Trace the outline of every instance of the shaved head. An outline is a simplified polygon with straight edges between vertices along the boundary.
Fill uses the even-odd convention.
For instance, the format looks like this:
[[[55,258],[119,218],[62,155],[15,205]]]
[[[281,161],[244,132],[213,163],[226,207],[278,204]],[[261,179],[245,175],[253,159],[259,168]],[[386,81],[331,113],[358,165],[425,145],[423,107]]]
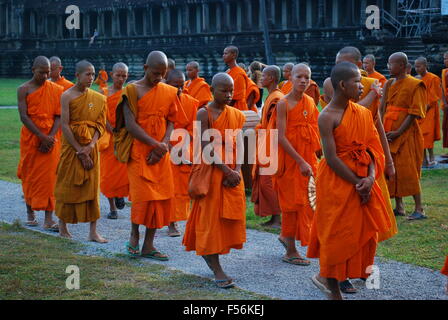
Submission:
[[[188,68],[189,67],[195,68],[195,69],[199,70],[199,63],[195,61],[192,61],[188,63],[186,67]]]
[[[303,63],[298,63],[300,64],[295,65],[292,69],[291,73],[294,74],[302,70],[306,70],[310,75],[311,77],[311,70],[309,66],[307,64]]]
[[[171,70],[175,69],[175,60],[171,59],[168,59],[168,69],[172,69]]]
[[[333,68],[331,72],[331,82],[334,89],[336,91],[340,90],[340,82],[342,81],[346,82],[355,77],[359,76],[360,74],[359,68],[354,64],[350,62],[342,62],[333,67]]]
[[[222,85],[233,85],[234,82],[231,76],[226,73],[221,73],[223,72],[219,73],[214,76],[213,76],[211,85],[214,89],[215,88]]]
[[[61,66],[62,64],[61,60],[60,58],[56,56],[52,56],[52,58],[51,56],[49,60],[50,62],[50,63],[56,66]]]
[[[91,67],[94,68],[93,64],[86,60],[83,60],[76,63],[75,67],[76,73],[80,74],[84,72],[89,68]]]
[[[424,57],[420,57],[416,59],[415,62],[416,63],[420,63],[425,65],[426,67],[428,63],[426,58]]]
[[[263,70],[263,74],[265,74],[273,78],[275,84],[278,84],[280,80],[281,76],[281,71],[279,67],[275,65],[271,65],[269,66],[268,66]]]
[[[120,62],[113,64],[112,72],[115,72],[119,70],[123,70],[127,72],[128,72],[128,66],[125,64],[121,62]]]
[[[235,46],[229,46],[225,48],[227,49],[225,50],[227,50],[232,53],[235,54],[235,58],[237,58],[239,54],[239,49]]]
[[[370,54],[366,55],[364,58],[364,60],[367,59],[374,63],[376,62],[376,59],[374,55]]]
[[[389,59],[391,61],[401,63],[405,66],[408,64],[408,58],[406,54],[402,52],[397,52],[393,54],[392,54]]]
[[[362,64],[362,56],[360,50],[355,47],[348,46],[340,50],[336,56],[336,64],[337,64],[344,61],[346,62],[350,62],[359,66],[357,67],[361,66],[358,64]]]
[[[167,76],[167,83],[169,83],[175,80],[183,79],[181,80],[184,81],[185,81],[185,77],[183,72],[181,70],[177,69],[173,69],[173,70],[168,71]]]
[[[283,66],[283,70],[287,70],[291,71],[293,69],[294,65],[293,63],[287,63]]]
[[[151,68],[158,67],[164,64],[166,69],[168,66],[168,60],[165,54],[166,53],[164,53],[160,51],[153,51],[149,53],[146,60],[146,65],[150,67]]]
[[[48,58],[44,56],[39,56],[34,59],[32,67],[35,68],[41,67],[44,66],[44,67],[48,66],[48,67],[50,66],[50,62]]]

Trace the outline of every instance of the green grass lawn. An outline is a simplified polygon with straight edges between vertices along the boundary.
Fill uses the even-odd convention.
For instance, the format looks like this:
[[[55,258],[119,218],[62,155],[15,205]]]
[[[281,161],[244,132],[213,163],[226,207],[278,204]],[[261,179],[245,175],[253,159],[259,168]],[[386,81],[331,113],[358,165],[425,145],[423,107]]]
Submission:
[[[213,282],[207,279],[170,270],[160,265],[139,263],[139,259],[133,259],[118,256],[110,258],[80,255],[75,253],[82,251],[83,245],[64,239],[58,238],[24,229],[19,224],[9,225],[0,223],[0,300],[33,300],[37,299],[52,300],[68,299],[73,300],[110,300],[216,300],[263,300],[269,298],[239,289],[225,290],[216,288]],[[66,280],[69,275],[65,272],[68,265],[75,265],[79,267],[80,273],[80,289],[68,290],[66,286]]]

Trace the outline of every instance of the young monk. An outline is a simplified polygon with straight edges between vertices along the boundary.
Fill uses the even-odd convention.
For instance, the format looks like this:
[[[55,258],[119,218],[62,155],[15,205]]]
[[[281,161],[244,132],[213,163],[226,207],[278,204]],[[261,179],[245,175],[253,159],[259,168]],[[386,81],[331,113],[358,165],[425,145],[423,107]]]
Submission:
[[[254,203],[254,211],[257,216],[264,217],[270,216],[272,218],[263,224],[263,226],[280,229],[281,225],[281,210],[279,205],[277,192],[273,189],[272,175],[264,175],[260,172],[260,168],[269,166],[263,158],[263,163],[257,160],[257,164],[253,166],[252,175],[253,180],[251,201]],[[281,74],[280,68],[274,65],[265,67],[262,73],[261,82],[262,86],[267,89],[269,94],[265,101],[260,122],[256,127],[257,135],[257,151],[260,144],[260,139],[264,139],[264,144],[266,152],[266,156],[271,156],[267,151],[271,149],[266,145],[270,143],[269,136],[270,120],[276,108],[278,101],[285,96],[278,87],[278,84]],[[259,132],[259,130],[266,130],[266,135],[264,138]]]
[[[206,106],[213,98],[210,89],[210,87],[204,79],[198,76],[199,72],[199,65],[196,61],[192,61],[187,64],[186,69],[187,77],[191,80],[188,80],[185,84],[183,92],[191,96],[199,101],[199,108]]]
[[[106,71],[103,69],[101,69],[98,74],[98,76],[95,82],[103,92],[107,89],[108,85],[107,83],[108,79],[108,75]]]
[[[55,191],[56,203],[56,214],[60,220],[60,235],[63,237],[72,238],[66,223],[73,224],[90,222],[89,240],[101,243],[108,242],[103,238],[96,231],[97,221],[100,217],[99,192],[99,154],[97,141],[104,134],[106,125],[106,97],[99,93],[90,89],[95,77],[95,70],[92,64],[84,60],[76,63],[76,75],[77,81],[76,85],[64,92],[61,98],[61,114],[62,138],[61,157],[58,165]]]
[[[384,202],[384,198],[376,179],[384,171],[384,158],[381,143],[370,111],[352,101],[358,100],[363,88],[361,81],[361,73],[357,66],[348,62],[341,62],[334,67],[331,74],[334,90],[334,95],[330,103],[319,116],[319,130],[325,157],[319,164],[316,182],[317,205],[313,220],[307,257],[320,259],[320,273],[312,277],[312,282],[332,299],[342,299],[338,283],[350,278],[367,278],[366,267],[373,265],[378,233],[390,229],[390,222]]]
[[[229,66],[229,70],[226,71],[232,78],[234,82],[234,91],[232,100],[229,105],[234,107],[241,111],[248,110],[247,101],[247,80],[248,78],[246,72],[242,68],[238,66],[236,61],[238,57],[239,51],[237,47],[233,46],[229,46],[224,49],[223,57],[223,61]]]
[[[388,93],[383,97],[385,107],[384,122],[384,127],[390,147],[390,151],[395,165],[396,176],[388,180],[388,188],[391,198],[396,198],[396,215],[405,215],[405,211],[402,198],[406,196],[413,196],[415,203],[415,207],[414,212],[407,218],[410,220],[418,220],[426,218],[423,209],[421,198],[421,194],[420,177],[423,158],[423,138],[421,130],[417,121],[425,116],[427,101],[426,91],[424,82],[406,74],[408,60],[406,54],[399,52],[390,56],[388,65],[391,76],[394,78],[390,85]]]
[[[199,110],[197,114],[197,120],[201,122],[201,136],[207,129],[212,128],[220,133],[222,140],[222,144],[217,141],[212,142],[215,151],[210,187],[206,196],[199,200],[194,200],[192,210],[187,222],[183,243],[187,251],[196,251],[196,255],[201,255],[214,274],[216,285],[220,288],[229,288],[234,286],[234,282],[223,270],[220,263],[219,256],[230,252],[230,248],[241,250],[246,239],[246,222],[245,211],[246,207],[244,185],[241,172],[241,164],[237,159],[235,152],[238,146],[238,152],[243,152],[244,146],[241,140],[233,136],[226,135],[225,130],[241,130],[246,119],[244,114],[235,108],[229,106],[232,100],[233,92],[233,80],[227,73],[219,73],[212,78],[212,91],[214,99],[207,107]],[[233,139],[226,142],[233,148],[226,151],[225,143],[227,139]],[[201,141],[205,156],[205,148],[209,143]]]
[[[311,75],[311,70],[305,63],[294,66],[291,73],[292,91],[278,102],[276,112],[276,126],[278,130],[279,147],[278,154],[278,171],[274,178],[274,185],[278,192],[279,201],[282,214],[282,229],[279,240],[286,249],[286,255],[281,259],[285,262],[302,266],[307,266],[311,263],[300,255],[295,244],[295,240],[299,240],[302,246],[307,246],[309,242],[309,234],[313,212],[308,200],[308,187],[310,176],[315,175],[318,160],[316,152],[321,150],[317,122],[319,112],[312,98],[304,94],[308,86]]]
[[[180,70],[174,69],[168,74],[166,83],[174,87],[178,90],[178,95],[181,107],[187,118],[182,117],[174,122],[174,129],[184,129],[189,133],[190,139],[189,147],[187,144],[188,153],[184,155],[181,149],[177,154],[181,159],[186,161],[176,164],[171,161],[171,165],[175,182],[174,186],[175,192],[175,209],[173,215],[170,219],[170,224],[168,228],[168,235],[171,237],[179,237],[181,234],[177,226],[177,222],[187,220],[190,209],[190,199],[188,193],[188,184],[191,167],[188,163],[193,161],[192,157],[193,145],[193,122],[195,121],[199,103],[200,102],[187,94],[183,93],[183,89],[185,81],[185,76]],[[176,141],[172,141],[172,146],[176,145],[180,148],[186,143],[184,135]]]
[[[320,98],[320,89],[318,85],[314,80],[310,79],[310,84],[305,93],[306,94],[311,97],[314,101],[316,106],[319,104]]]
[[[112,69],[111,76],[113,83],[104,93],[107,98],[107,109],[106,130],[104,135],[100,140],[100,191],[108,198],[110,210],[107,216],[108,219],[118,219],[118,209],[122,210],[125,206],[125,202],[124,198],[129,196],[129,183],[126,165],[118,161],[114,154],[113,132],[116,124],[116,112],[117,106],[122,94],[123,87],[128,77],[128,68],[126,64],[120,62],[115,64]],[[101,144],[104,141],[105,146],[102,150]]]
[[[62,73],[63,67],[61,61],[59,57],[54,56],[49,59],[51,68],[50,75],[51,81],[63,87],[65,91],[73,86],[75,85],[70,81],[64,78],[64,76],[61,76],[61,71]]]
[[[386,77],[380,73],[375,70],[376,62],[375,56],[371,54],[369,54],[364,57],[363,62],[363,66],[364,70],[367,72],[367,77],[377,79],[381,85],[381,87],[385,87],[384,86],[387,81]]]
[[[424,144],[423,167],[432,167],[438,163],[435,162],[433,149],[434,147],[434,142],[441,140],[440,127],[440,117],[439,102],[442,97],[441,80],[438,76],[428,71],[428,66],[427,59],[423,57],[419,57],[415,62],[414,66],[418,75],[416,78],[424,82],[427,92],[427,96],[426,117],[418,121],[424,138]],[[425,152],[428,151],[429,159],[428,159]]]
[[[446,52],[443,57],[444,57],[444,62],[446,69],[442,69],[442,96],[443,119],[442,129],[443,135],[443,148],[448,148],[448,52]],[[446,155],[442,155],[443,158],[448,158],[448,154],[444,154]],[[440,162],[447,163],[448,163],[448,159]]]
[[[279,84],[279,88],[282,92],[282,93],[286,95],[287,94],[292,90],[291,75],[292,67],[293,69],[294,65],[293,63],[286,63],[283,67],[282,72],[283,70],[283,77],[284,81],[283,81]]]
[[[120,148],[120,134],[115,135],[114,139],[119,160],[127,163],[128,174],[130,186],[130,196],[132,200],[131,217],[132,227],[129,241],[126,246],[128,252],[131,256],[140,255],[145,258],[167,261],[169,257],[157,250],[154,245],[154,239],[156,230],[169,225],[175,209],[174,194],[174,183],[169,154],[169,140],[174,127],[178,111],[182,112],[176,88],[161,82],[167,71],[168,63],[166,55],[160,51],[152,51],[147,57],[144,67],[145,74],[143,79],[127,85],[123,92],[117,111],[117,120],[116,131],[121,131],[125,125],[123,133],[131,138],[124,143],[125,149]],[[147,228],[141,252],[139,246],[139,225],[143,225]],[[120,118],[120,109],[124,114],[124,122]],[[127,156],[122,155],[123,150],[127,150]]]
[[[39,56],[34,59],[32,69],[33,77],[18,88],[17,93],[20,118],[23,125],[20,136],[20,159],[17,174],[18,178],[22,180],[22,188],[26,205],[28,218],[26,224],[27,226],[38,226],[34,211],[45,211],[44,229],[59,232],[58,224],[53,221],[52,214],[55,208],[54,188],[56,180],[56,169],[59,158],[60,144],[56,136],[60,126],[60,98],[63,91],[62,87],[48,80],[50,75],[50,62],[45,56]]]

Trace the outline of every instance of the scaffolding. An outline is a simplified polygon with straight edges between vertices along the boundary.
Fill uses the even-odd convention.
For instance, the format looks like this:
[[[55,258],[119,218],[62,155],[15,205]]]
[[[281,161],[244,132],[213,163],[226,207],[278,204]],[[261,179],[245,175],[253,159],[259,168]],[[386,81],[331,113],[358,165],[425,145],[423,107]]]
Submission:
[[[441,12],[440,6],[434,6],[434,0],[397,0],[397,15],[395,17],[387,11],[383,9],[382,12],[382,20],[392,29],[395,34],[395,37],[408,38],[416,38],[426,34],[430,34],[434,18],[440,16]]]

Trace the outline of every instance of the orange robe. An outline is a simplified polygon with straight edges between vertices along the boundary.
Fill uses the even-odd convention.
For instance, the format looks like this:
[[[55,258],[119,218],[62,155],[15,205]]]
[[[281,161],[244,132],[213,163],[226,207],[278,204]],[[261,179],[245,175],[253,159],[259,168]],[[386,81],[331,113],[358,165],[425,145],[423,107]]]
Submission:
[[[316,82],[312,80],[310,80],[310,84],[305,93],[306,94],[312,98],[313,98],[314,101],[316,106],[319,104],[320,98],[320,89]]]
[[[18,178],[22,180],[22,186],[25,202],[34,210],[54,211],[55,206],[54,189],[56,181],[56,170],[59,159],[60,145],[59,135],[55,136],[56,141],[50,152],[46,153],[39,152],[40,140],[26,127],[22,126],[20,137],[20,158],[17,173]],[[62,87],[50,81],[45,81],[43,85],[35,91],[26,97],[27,109],[27,114],[40,131],[48,135],[50,132],[55,120],[55,116],[60,116],[60,98],[63,91]]]
[[[425,114],[427,99],[425,86],[423,82],[408,75],[407,77],[390,86],[389,92],[386,102],[386,108],[383,123],[386,132],[394,131],[398,129],[408,115],[415,115],[418,117],[402,135],[389,144],[396,171],[396,176],[392,179],[388,180],[388,187],[391,198],[418,195],[421,191],[420,180],[421,168],[423,160],[423,138],[421,130],[418,124],[418,118],[424,118]]]
[[[257,216],[263,217],[282,214],[279,204],[277,192],[273,187],[272,176],[259,174],[259,168],[269,166],[258,163],[253,166],[252,175],[252,179],[253,183],[251,200],[254,204],[254,211]],[[279,100],[283,98],[284,95],[280,89],[276,89],[266,98],[262,112],[261,122],[256,127],[257,133],[257,151],[259,143],[264,143],[266,150],[266,154],[268,157],[267,146],[269,139],[269,133],[268,124]],[[263,130],[267,130],[267,135],[265,141],[261,142],[258,139],[263,138],[258,134],[258,130]]]
[[[309,236],[313,213],[308,200],[308,188],[309,178],[302,175],[299,167],[296,161],[286,153],[283,148],[279,144],[278,153],[278,169],[277,173],[274,177],[274,187],[277,191],[282,215],[282,236],[299,240],[302,246],[307,246],[309,242]],[[320,138],[317,123],[319,112],[312,98],[304,94],[301,100],[291,109],[289,109],[286,99],[283,99],[288,109],[287,114],[286,137],[292,146],[307,163],[311,166],[314,173],[316,172],[318,161],[316,151],[320,150]]]
[[[133,138],[131,149],[130,158],[127,164],[130,187],[130,194],[133,204],[131,210],[131,220],[133,224],[143,225],[151,229],[159,229],[170,224],[170,220],[175,209],[174,196],[174,183],[170,158],[168,153],[157,163],[149,166],[145,160],[153,148]],[[167,121],[174,123],[178,112],[181,108],[179,99],[177,95],[177,89],[164,83],[159,83],[136,102],[137,109],[135,117],[138,125],[150,136],[158,141],[162,141],[166,133]],[[132,100],[128,92],[134,85],[129,83],[122,94]]]
[[[63,87],[64,91],[65,91],[75,85],[70,81],[66,79],[62,76],[61,77],[58,81],[54,82],[55,83]]]
[[[252,106],[248,106],[249,110],[251,110],[255,112],[258,112],[257,106],[256,105],[257,103],[260,99],[260,91],[258,87],[255,83],[254,81],[249,78],[247,78],[248,83],[247,84],[246,97],[246,101],[252,93],[256,94],[254,96],[253,104]]]
[[[443,116],[443,122],[442,126],[443,138],[443,148],[448,148],[448,113],[444,111]],[[443,71],[442,69],[442,93],[445,97],[447,101],[448,99],[448,69],[444,69]]]
[[[380,73],[376,71],[372,72],[374,73],[368,74],[368,76],[366,77],[377,79],[380,83],[382,88],[385,84],[387,82],[387,78],[383,75]]]
[[[76,151],[69,143],[63,134],[62,139],[61,156],[57,171],[57,178],[55,190],[56,204],[56,214],[60,219],[66,223],[93,222],[100,218],[99,192],[99,178],[100,174],[98,142],[92,151],[91,155],[94,165],[93,170],[85,170],[76,155]],[[106,104],[106,97],[93,90],[88,89],[87,92],[69,102],[70,126],[74,136],[80,145],[84,146],[90,143],[96,131],[102,136],[105,132],[107,107]]]
[[[243,245],[246,240],[246,219],[245,215],[246,207],[246,199],[243,178],[237,187],[233,188],[224,187],[222,183],[223,181],[223,172],[214,166],[213,168],[209,191],[205,198],[193,201],[193,207],[187,222],[183,241],[186,251],[196,251],[197,255],[227,254],[232,249],[242,249]],[[245,121],[245,117],[243,113],[236,109],[227,105],[218,118],[212,122],[211,127],[221,133],[222,137],[225,137],[225,130],[230,129],[234,130],[242,128]],[[231,168],[235,168],[236,157],[233,153],[233,164],[228,164]],[[223,158],[225,154],[224,142],[223,138],[222,150]],[[233,143],[235,153],[236,146],[235,139]]]
[[[182,164],[177,165],[171,162],[173,177],[175,182],[174,186],[175,202],[175,209],[169,222],[174,222],[187,220],[190,207],[190,199],[188,193],[188,184],[191,167],[190,165]],[[185,158],[192,162],[193,136],[193,123],[196,119],[196,115],[199,105],[199,101],[187,94],[181,94],[180,97],[181,107],[187,118],[182,117],[174,122],[174,129],[184,129],[188,131],[190,135],[190,142],[188,150],[189,154],[185,155]],[[186,141],[181,142],[182,137],[176,142],[172,142],[173,146],[181,143],[182,146]]]
[[[113,136],[107,129],[102,139],[106,139],[106,148],[102,150],[100,148],[100,191],[108,198],[121,198],[128,197],[129,193],[129,183],[126,164],[119,162],[114,155],[114,149]],[[122,94],[122,89],[107,97],[107,120],[115,129],[116,115],[116,109]]]
[[[448,256],[446,256],[446,258],[444,266],[441,271],[441,273],[447,276],[448,276]]]
[[[310,239],[310,243],[307,254],[308,258],[319,258],[321,277],[332,278],[342,281],[348,278],[367,278],[366,268],[373,264],[377,242],[378,232],[385,232],[390,229],[390,221],[386,210],[382,193],[376,180],[371,191],[371,198],[367,204],[363,205],[354,185],[340,177],[323,159],[319,164],[316,182],[316,189],[317,205],[313,220]],[[333,131],[337,155],[358,177],[366,177],[368,173],[368,165],[372,160],[367,150],[373,154],[377,178],[382,175],[384,170],[384,158],[381,143],[370,112],[356,103],[350,102],[338,127]]]
[[[433,73],[427,72],[425,76],[421,79],[425,84],[427,92],[427,99],[426,118],[419,120],[419,124],[421,128],[424,140],[424,149],[432,149],[434,146],[434,142],[441,140],[440,125],[440,115],[439,102],[442,98],[441,79]]]
[[[184,93],[188,94],[199,101],[199,107],[201,107],[208,104],[209,102],[213,100],[213,97],[211,92],[210,87],[206,81],[202,78],[199,77],[194,80],[189,80],[185,83],[184,88]]]
[[[293,86],[291,81],[289,80],[288,80],[284,82],[280,89],[284,95],[286,95],[292,90]]]
[[[232,106],[242,111],[248,110],[247,101],[246,102],[247,94],[247,75],[245,71],[240,66],[235,66],[226,72],[233,78],[234,82],[234,92],[232,100],[237,102]]]
[[[98,76],[98,77],[95,82],[96,83],[97,83],[100,88],[104,90],[105,88],[107,89],[108,74],[107,73],[105,70],[100,70]]]

